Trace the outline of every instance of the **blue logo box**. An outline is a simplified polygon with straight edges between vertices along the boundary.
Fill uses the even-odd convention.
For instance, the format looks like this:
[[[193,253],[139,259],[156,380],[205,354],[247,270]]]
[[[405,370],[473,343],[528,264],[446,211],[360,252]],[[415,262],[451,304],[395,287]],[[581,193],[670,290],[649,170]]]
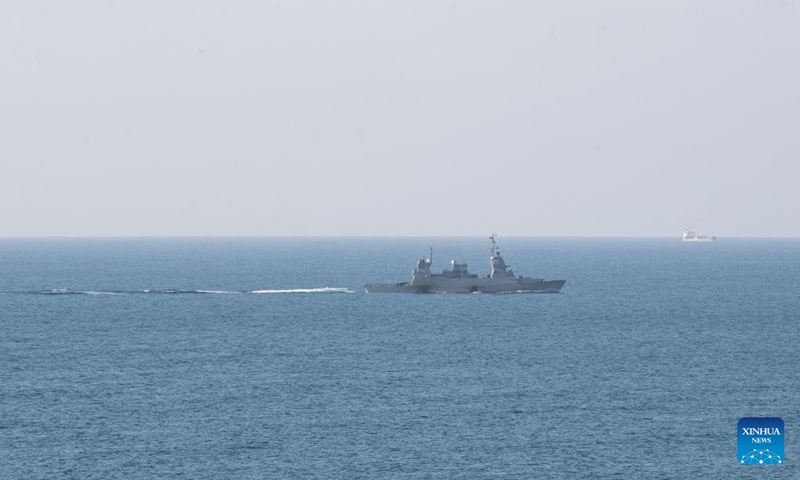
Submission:
[[[774,417],[746,417],[739,420],[737,428],[738,463],[749,465],[773,465],[782,464],[785,459],[785,439],[784,423],[782,419]]]

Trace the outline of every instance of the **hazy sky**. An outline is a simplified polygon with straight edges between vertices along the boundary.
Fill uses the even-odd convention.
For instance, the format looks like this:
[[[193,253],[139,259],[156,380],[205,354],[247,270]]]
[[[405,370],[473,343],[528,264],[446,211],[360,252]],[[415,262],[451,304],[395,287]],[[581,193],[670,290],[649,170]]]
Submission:
[[[494,230],[505,236],[678,236],[685,227],[722,236],[800,236],[800,3],[780,0],[659,1],[405,0],[230,1],[62,1],[0,0],[0,235],[487,235]]]

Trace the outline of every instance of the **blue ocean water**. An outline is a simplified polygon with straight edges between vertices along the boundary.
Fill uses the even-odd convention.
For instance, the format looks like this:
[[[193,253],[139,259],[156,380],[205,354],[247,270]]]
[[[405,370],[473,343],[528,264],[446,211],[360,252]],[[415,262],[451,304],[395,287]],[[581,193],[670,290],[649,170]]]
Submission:
[[[363,293],[363,283],[407,280],[413,263],[434,243],[434,267],[446,269],[451,259],[468,262],[473,273],[488,274],[488,238],[320,238],[134,239],[0,239],[0,478],[138,479],[385,478],[800,478],[800,330],[800,240],[721,239],[715,243],[685,244],[676,239],[568,239],[500,238],[501,251],[518,274],[568,280],[562,294],[381,295]],[[743,417],[781,417],[785,423],[785,464],[774,466],[747,466],[737,463],[737,421]]]

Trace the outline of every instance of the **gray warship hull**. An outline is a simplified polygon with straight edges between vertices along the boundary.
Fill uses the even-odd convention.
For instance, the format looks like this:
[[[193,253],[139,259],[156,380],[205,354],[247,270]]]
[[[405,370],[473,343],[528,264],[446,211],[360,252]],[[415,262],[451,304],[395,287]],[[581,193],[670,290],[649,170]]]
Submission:
[[[439,282],[427,284],[423,283],[412,285],[407,283],[389,284],[364,284],[366,293],[414,293],[418,294],[429,293],[520,293],[528,292],[543,293],[559,293],[565,284],[565,280],[524,279],[513,279],[513,282],[461,282],[455,281]],[[492,280],[487,278],[478,280]]]
[[[432,250],[429,258],[423,257],[411,272],[411,281],[392,284],[364,284],[366,293],[501,293],[524,292],[558,293],[565,286],[566,280],[549,280],[521,276],[516,277],[510,266],[506,265],[497,248],[494,234],[490,237],[491,243],[491,254],[490,261],[492,268],[491,273],[484,277],[469,273],[466,264],[452,261],[450,270],[444,270],[439,274],[431,272],[432,256]]]

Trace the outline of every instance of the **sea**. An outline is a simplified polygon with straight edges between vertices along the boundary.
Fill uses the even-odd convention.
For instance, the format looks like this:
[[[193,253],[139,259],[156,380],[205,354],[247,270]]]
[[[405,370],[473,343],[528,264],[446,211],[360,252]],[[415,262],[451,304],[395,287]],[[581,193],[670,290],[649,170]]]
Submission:
[[[366,294],[363,283],[408,281],[411,269],[433,244],[434,269],[448,269],[452,260],[468,263],[471,273],[489,273],[489,238],[272,238],[0,238],[0,479],[668,479],[800,479],[800,239],[721,238],[713,243],[685,243],[676,238],[499,238],[500,251],[518,275],[568,280],[561,294]],[[744,417],[780,417],[784,422],[785,453],[779,465],[742,465],[737,455],[737,422]]]

